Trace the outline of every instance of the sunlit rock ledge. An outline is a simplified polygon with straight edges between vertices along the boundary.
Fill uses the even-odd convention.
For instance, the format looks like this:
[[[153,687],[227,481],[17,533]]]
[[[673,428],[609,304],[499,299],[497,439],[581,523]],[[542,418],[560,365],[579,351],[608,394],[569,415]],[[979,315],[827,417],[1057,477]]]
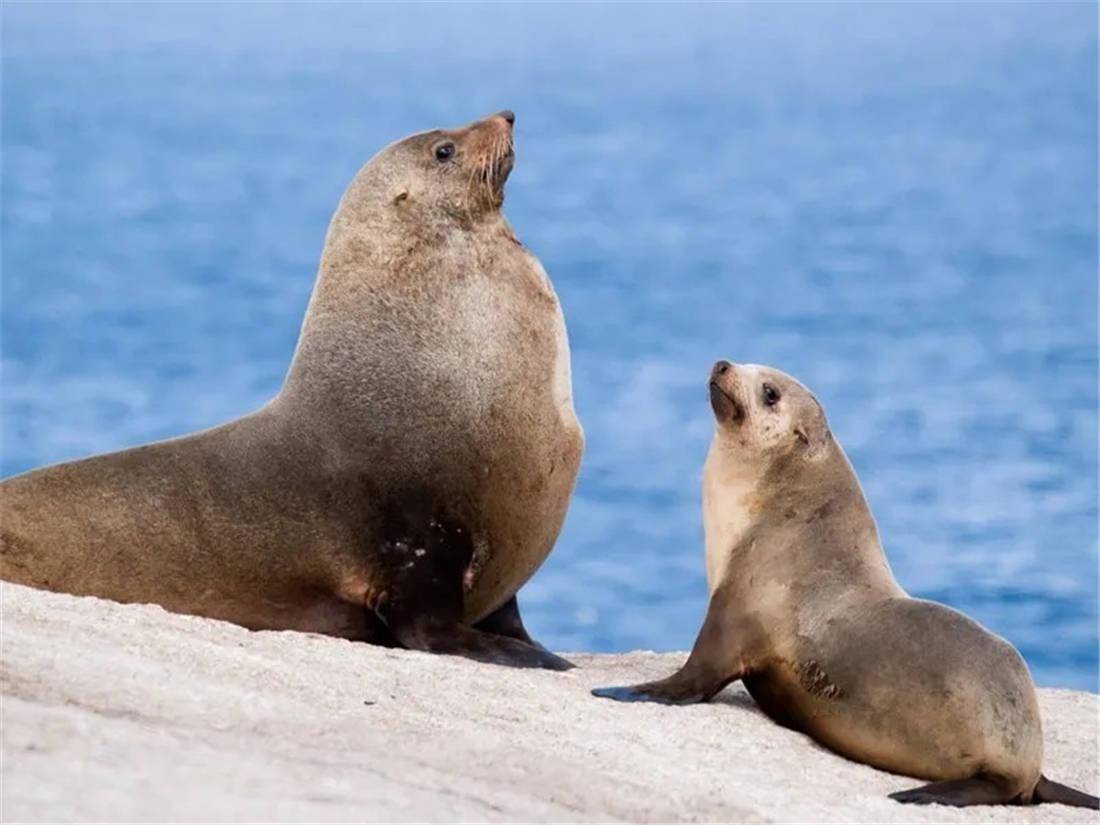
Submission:
[[[571,655],[580,668],[567,673],[519,671],[297,633],[253,633],[230,624],[171,614],[160,609],[52,594],[4,584],[2,594],[2,821],[339,821],[453,821],[994,822],[1095,822],[1095,812],[1050,805],[1025,808],[916,808],[893,803],[886,794],[917,783],[844,760],[764,718],[741,687],[730,688],[711,704],[680,708],[598,701],[588,696],[590,687],[664,676],[682,661],[683,654]],[[1097,695],[1042,689],[1048,777],[1097,793]]]

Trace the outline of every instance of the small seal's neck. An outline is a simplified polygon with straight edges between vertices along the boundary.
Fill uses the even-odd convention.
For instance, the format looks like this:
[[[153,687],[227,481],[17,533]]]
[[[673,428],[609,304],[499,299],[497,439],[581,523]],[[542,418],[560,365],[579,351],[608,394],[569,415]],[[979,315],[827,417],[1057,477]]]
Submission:
[[[789,462],[804,460],[793,455],[785,466],[782,459],[759,474],[737,476],[712,456],[708,460],[704,491],[708,583],[711,593],[724,581],[748,581],[761,576],[800,579],[810,570],[858,569],[863,577],[870,568],[873,579],[887,589],[896,588],[881,546],[876,524],[854,471],[839,444],[833,443],[824,457],[793,469]]]

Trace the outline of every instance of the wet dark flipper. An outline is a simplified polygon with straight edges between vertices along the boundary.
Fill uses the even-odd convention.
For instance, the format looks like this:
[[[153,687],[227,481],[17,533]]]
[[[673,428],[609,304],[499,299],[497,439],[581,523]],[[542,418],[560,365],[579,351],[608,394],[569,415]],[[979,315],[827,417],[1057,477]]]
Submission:
[[[519,611],[517,597],[513,595],[507,602],[487,617],[474,625],[474,629],[499,636],[517,640],[525,643],[548,654],[558,661],[563,666],[555,669],[570,669],[576,666],[566,660],[551,653],[542,645],[531,638],[524,625]]]
[[[411,649],[437,653],[463,656],[477,661],[506,666],[525,668],[541,668],[561,671],[571,669],[573,664],[541,648],[516,639],[492,634],[458,624],[441,624],[434,621],[426,620],[410,623],[395,631],[402,644]]]
[[[474,625],[476,629],[489,633],[519,640],[531,645],[540,646],[529,635],[523,623],[520,615],[516,595],[512,597],[495,611]]]
[[[608,687],[591,690],[594,696],[627,702],[639,701],[681,705],[708,701],[730,683],[746,675],[759,655],[758,642],[763,636],[747,623],[739,618],[731,603],[727,588],[721,585],[712,596],[705,619],[687,662],[680,670],[666,679],[627,687]]]
[[[515,639],[545,650],[546,648],[531,637],[525,627],[519,610],[517,597],[513,594],[502,606],[474,625],[475,629],[489,633]]]
[[[1033,801],[1043,803],[1058,803],[1075,807],[1080,807],[1100,810],[1100,798],[1053,781],[1041,775],[1033,797]]]
[[[1013,791],[1003,782],[991,777],[977,776],[967,779],[933,783],[908,790],[890,794],[890,798],[902,803],[913,804],[938,804],[959,807],[979,805],[1007,804],[1015,800]]]
[[[464,574],[474,553],[470,531],[460,521],[449,517],[433,506],[430,496],[405,496],[386,510],[386,517],[381,525],[375,566],[382,571],[384,594],[374,611],[400,644],[408,649],[462,656],[478,661],[515,667],[564,670],[572,667],[567,661],[526,641],[464,626]],[[516,609],[515,620],[523,630]]]

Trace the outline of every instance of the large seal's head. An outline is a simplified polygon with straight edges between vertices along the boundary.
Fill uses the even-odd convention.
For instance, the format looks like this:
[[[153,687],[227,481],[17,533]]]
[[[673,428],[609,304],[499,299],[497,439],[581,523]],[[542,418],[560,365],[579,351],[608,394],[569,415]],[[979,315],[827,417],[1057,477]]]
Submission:
[[[722,359],[712,367],[709,382],[710,401],[716,420],[715,447],[731,461],[765,470],[777,461],[802,460],[813,463],[827,455],[834,443],[824,411],[812,393],[793,377],[772,368],[755,365],[738,365]]]
[[[381,150],[360,170],[344,194],[327,230],[317,280],[282,398],[302,398],[313,404],[321,394],[338,395],[348,404],[362,404],[368,375],[382,386],[384,369],[408,377],[434,357],[424,338],[433,303],[424,292],[437,282],[455,283],[490,266],[501,249],[514,250],[515,238],[500,211],[504,186],[513,165],[513,113],[505,110],[464,127],[413,134]],[[461,343],[449,339],[436,342],[449,353]],[[457,329],[473,328],[464,320]],[[433,337],[444,333],[433,328]]]
[[[449,223],[469,224],[486,215],[497,212],[503,203],[505,182],[514,164],[513,128],[515,115],[506,110],[460,128],[450,130],[438,129],[412,135],[390,145],[377,154],[361,169],[342,201],[339,214],[346,219],[367,220],[372,223],[411,222],[436,226]]]

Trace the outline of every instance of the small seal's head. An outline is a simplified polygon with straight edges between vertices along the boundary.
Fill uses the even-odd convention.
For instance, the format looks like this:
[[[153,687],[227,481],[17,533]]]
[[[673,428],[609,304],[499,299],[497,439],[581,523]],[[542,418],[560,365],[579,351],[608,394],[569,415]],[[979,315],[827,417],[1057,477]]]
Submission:
[[[385,221],[391,217],[415,220],[435,225],[448,222],[469,223],[500,209],[504,198],[504,185],[514,165],[513,128],[516,116],[507,109],[453,131],[438,129],[409,136],[383,149],[361,170],[341,205],[341,213]]]
[[[764,470],[779,459],[803,458],[813,463],[828,453],[833,440],[824,411],[814,395],[796,379],[775,369],[756,365],[738,365],[721,359],[712,368],[709,380],[710,401],[716,420],[715,445],[739,463],[749,462]]]

